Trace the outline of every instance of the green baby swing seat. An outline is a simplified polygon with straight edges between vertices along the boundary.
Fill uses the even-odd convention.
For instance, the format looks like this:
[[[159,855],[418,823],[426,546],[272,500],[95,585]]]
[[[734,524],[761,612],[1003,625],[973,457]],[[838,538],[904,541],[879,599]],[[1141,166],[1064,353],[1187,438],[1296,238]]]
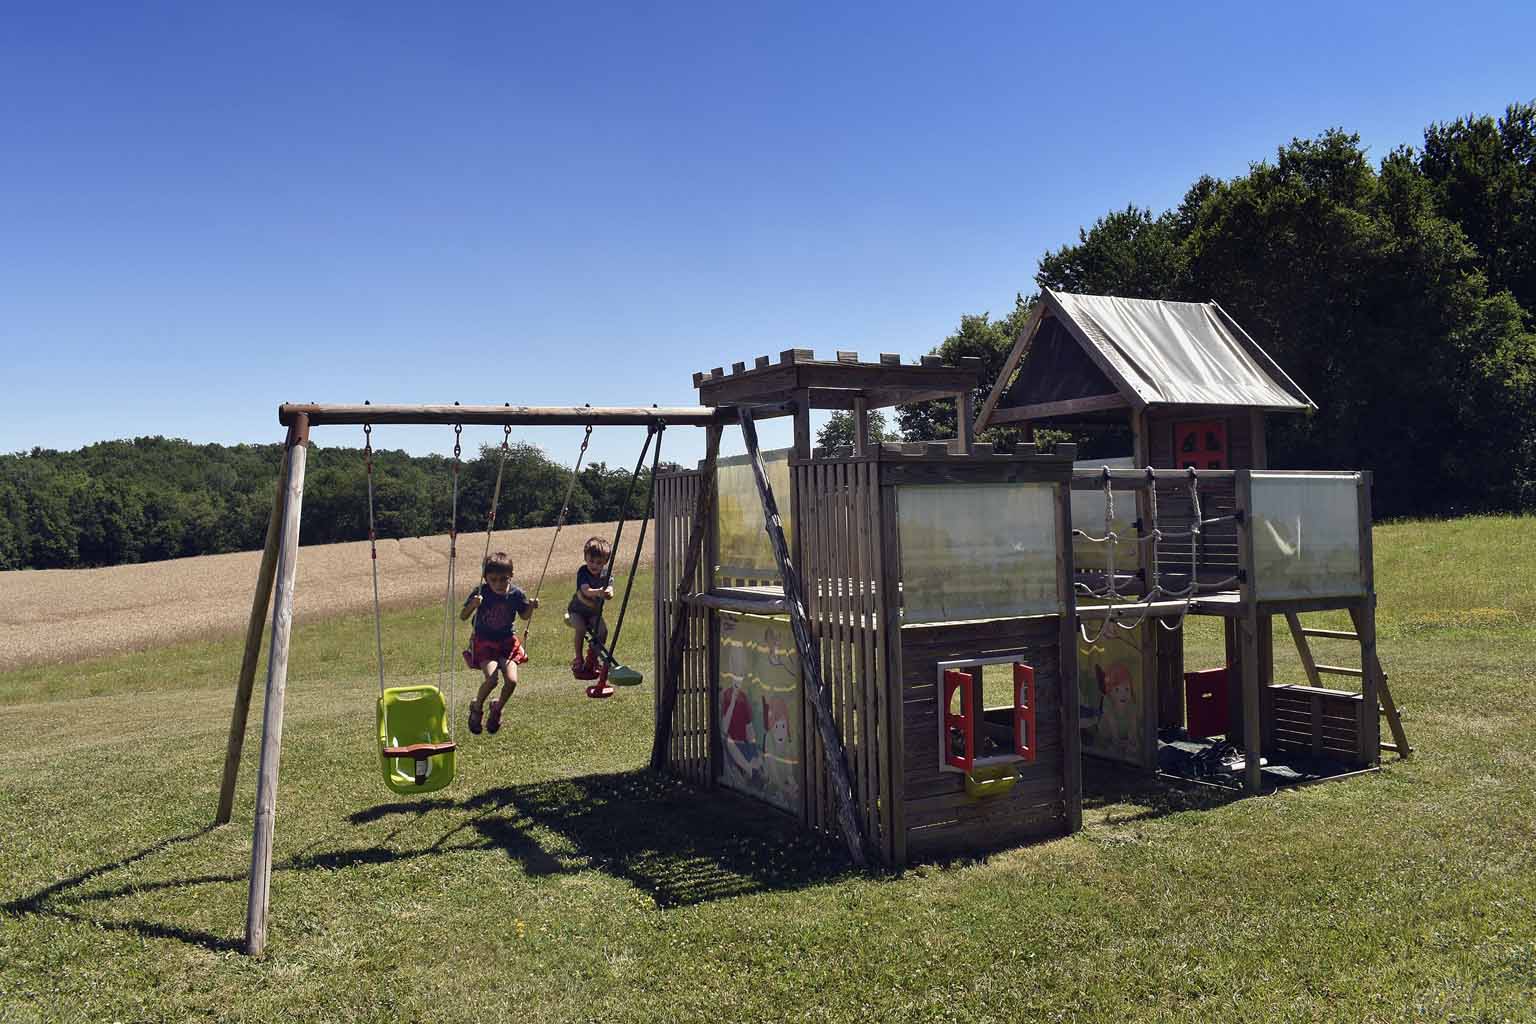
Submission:
[[[454,778],[456,745],[450,738],[446,719],[447,705],[440,690],[431,684],[387,688],[376,702],[381,771],[388,789],[403,795],[427,793],[447,787]]]

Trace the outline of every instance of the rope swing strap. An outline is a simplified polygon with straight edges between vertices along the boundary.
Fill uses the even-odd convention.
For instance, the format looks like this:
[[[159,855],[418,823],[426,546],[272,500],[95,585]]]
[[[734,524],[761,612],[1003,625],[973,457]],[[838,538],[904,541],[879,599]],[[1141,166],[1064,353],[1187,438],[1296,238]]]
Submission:
[[[384,663],[382,649],[382,631],[375,521],[373,466],[373,451],[371,443],[371,424],[365,423],[365,458],[368,505],[368,534],[372,571],[374,621],[380,695],[384,694],[385,684]]]
[[[450,542],[445,600],[445,614],[439,663],[438,686],[441,691],[444,675],[448,678],[450,737],[455,736],[456,726],[454,691],[455,673],[449,671],[449,658],[456,644],[456,626],[453,620],[456,579],[457,515],[461,460],[461,443],[462,425],[455,423],[454,428],[454,444],[453,451],[450,531],[449,536]]]
[[[504,436],[501,448],[497,473],[487,519],[485,545],[482,557],[482,566],[489,555],[498,507],[504,471],[510,452],[509,442],[511,430],[511,425],[504,425]]]
[[[658,420],[653,428],[656,442],[652,456],[651,471],[645,512],[641,521],[639,539],[636,545],[619,612],[605,657],[610,668],[615,663],[614,652],[617,648],[645,539],[648,525],[653,512],[662,444],[662,437],[666,427],[665,421]],[[618,553],[617,536],[609,560],[609,569],[605,576],[605,587],[611,578],[611,566]],[[637,467],[637,473],[644,460],[644,449]],[[629,491],[633,491],[634,481],[632,477]],[[629,506],[626,499],[625,511]],[[623,524],[621,519],[620,530]]]
[[[537,602],[561,531],[565,522],[579,477],[580,469],[589,445],[593,430],[593,425],[587,423],[578,454],[558,516],[550,546],[533,594],[534,601]],[[531,615],[525,622],[522,640],[526,648],[533,620]]]

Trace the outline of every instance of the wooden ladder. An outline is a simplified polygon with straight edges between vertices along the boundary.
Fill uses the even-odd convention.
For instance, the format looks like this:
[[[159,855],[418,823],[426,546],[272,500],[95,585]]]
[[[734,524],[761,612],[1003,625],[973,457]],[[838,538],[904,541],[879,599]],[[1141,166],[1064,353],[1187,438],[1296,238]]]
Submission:
[[[1364,676],[1364,647],[1362,643],[1362,669],[1316,663],[1307,638],[1346,640],[1361,643],[1359,615],[1372,613],[1370,609],[1360,611],[1350,610],[1356,625],[1356,632],[1303,627],[1298,613],[1286,612],[1285,617],[1309,682],[1313,687],[1322,687],[1321,674],[1333,674],[1359,678]],[[1393,737],[1394,743],[1379,742],[1380,750],[1394,752],[1401,758],[1407,758],[1411,752],[1398,710],[1389,689],[1386,675],[1377,658],[1374,665],[1378,680],[1379,714],[1384,715]]]

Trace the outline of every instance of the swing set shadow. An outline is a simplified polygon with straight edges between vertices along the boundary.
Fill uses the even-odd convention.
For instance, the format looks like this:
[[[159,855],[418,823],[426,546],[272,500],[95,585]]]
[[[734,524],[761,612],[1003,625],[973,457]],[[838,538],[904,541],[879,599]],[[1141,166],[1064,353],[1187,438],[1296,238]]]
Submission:
[[[381,839],[366,847],[297,851],[272,866],[276,872],[331,871],[370,865],[406,863],[453,853],[500,850],[531,878],[598,870],[642,890],[663,910],[767,892],[796,890],[834,882],[852,869],[841,849],[808,835],[785,834],[779,813],[745,798],[702,803],[688,785],[641,769],[495,788],[458,801],[439,799],[381,804],[349,815],[353,826],[389,821],[394,826]],[[91,887],[91,883],[212,834],[211,825],[155,842],[118,859],[89,868],[0,905],[0,916],[37,916],[150,938],[171,939],[217,952],[241,950],[242,937],[140,918],[118,918],[89,912],[92,907],[150,893],[250,881],[245,870]],[[413,824],[437,813],[472,812],[423,846],[402,849],[393,846]]]

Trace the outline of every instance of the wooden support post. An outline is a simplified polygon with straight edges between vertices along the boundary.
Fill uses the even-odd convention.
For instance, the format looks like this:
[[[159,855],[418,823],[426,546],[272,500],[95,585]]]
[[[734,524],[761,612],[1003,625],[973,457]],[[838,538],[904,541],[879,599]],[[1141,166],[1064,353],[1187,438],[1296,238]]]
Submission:
[[[793,433],[792,451],[795,458],[808,459],[812,457],[813,441],[810,424],[811,401],[809,389],[800,389],[794,392]]]
[[[777,505],[767,479],[750,408],[740,408],[738,414],[744,439],[751,462],[765,517],[765,527],[773,547],[789,607],[791,628],[795,638],[804,682],[802,689],[807,700],[812,701],[825,758],[825,765],[834,795],[839,826],[854,863],[862,867],[866,862],[863,837],[851,785],[844,746],[832,719],[830,698],[822,678],[817,647],[808,626],[803,587],[797,569],[790,559]],[[799,415],[797,411],[797,436],[799,432]]]
[[[226,754],[215,824],[222,825],[230,822],[259,653],[273,585],[284,504],[285,487],[290,449],[285,448],[274,488],[274,501],[267,532],[247,629],[244,652],[237,683],[237,690],[227,744]]]
[[[1372,474],[1363,471],[1360,476],[1357,498],[1359,530],[1360,569],[1364,595],[1359,607],[1351,609],[1352,620],[1360,642],[1362,665],[1362,698],[1364,706],[1360,735],[1363,761],[1367,764],[1379,764],[1380,722],[1379,711],[1381,668],[1377,653],[1375,614],[1374,565],[1372,525]]]
[[[678,581],[676,605],[668,633],[667,658],[662,672],[650,765],[653,770],[660,771],[666,767],[682,666],[687,622],[691,610],[684,596],[691,593],[708,533],[714,494],[718,450],[723,427],[713,424],[706,429],[706,449],[681,577]]]
[[[282,727],[292,620],[293,599],[309,422],[302,412],[294,418],[287,440],[287,471],[285,475],[282,529],[280,536],[268,668],[246,928],[246,952],[251,955],[261,955],[266,941],[274,828]]]
[[[861,457],[869,455],[870,418],[867,399],[861,395],[854,398],[852,414],[854,423],[854,455]]]
[[[973,394],[968,390],[956,396],[957,435],[962,453],[969,455],[973,453],[975,440],[973,408]]]
[[[1063,760],[1063,794],[1068,834],[1082,829],[1082,762],[1080,720],[1080,701],[1078,695],[1078,629],[1074,611],[1076,604],[1070,505],[1070,481],[1056,484],[1056,533],[1058,601],[1059,605],[1058,664]]]
[[[1236,476],[1235,485],[1237,505],[1244,517],[1239,534],[1239,565],[1242,576],[1240,595],[1242,613],[1239,620],[1243,732],[1243,745],[1245,753],[1245,790],[1256,795],[1261,789],[1261,691],[1260,628],[1255,586],[1252,532],[1248,525],[1252,523],[1252,492],[1250,470],[1239,470]]]

